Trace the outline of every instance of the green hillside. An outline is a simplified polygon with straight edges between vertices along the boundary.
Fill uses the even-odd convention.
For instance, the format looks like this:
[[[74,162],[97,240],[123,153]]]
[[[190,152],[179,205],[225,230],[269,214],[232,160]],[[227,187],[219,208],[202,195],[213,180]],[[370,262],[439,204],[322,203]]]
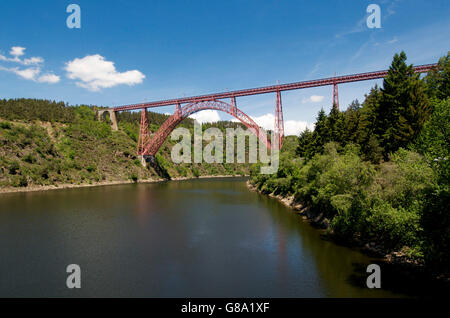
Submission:
[[[249,173],[249,164],[173,164],[169,153],[175,142],[168,139],[157,154],[157,160],[161,170],[157,172],[153,167],[144,168],[136,155],[137,142],[139,130],[140,112],[123,112],[118,115],[119,131],[113,131],[107,121],[99,122],[96,117],[96,107],[88,106],[69,106],[63,103],[44,100],[24,99],[0,100],[0,184],[1,188],[14,187],[30,187],[67,184],[89,184],[104,182],[131,180],[135,181],[161,178],[160,173],[164,172],[163,178],[192,177],[211,175],[245,175]],[[155,132],[168,116],[161,114],[148,112],[150,131]],[[224,131],[226,127],[237,127],[241,124],[229,122],[220,122],[213,125]],[[179,125],[193,130],[193,121],[187,118]]]

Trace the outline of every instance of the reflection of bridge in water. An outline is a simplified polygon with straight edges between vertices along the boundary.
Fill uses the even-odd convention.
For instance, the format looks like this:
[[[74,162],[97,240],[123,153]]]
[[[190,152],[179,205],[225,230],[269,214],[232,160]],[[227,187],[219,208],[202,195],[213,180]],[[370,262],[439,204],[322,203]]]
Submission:
[[[209,109],[222,111],[227,113],[236,118],[252,131],[268,148],[272,148],[280,149],[283,143],[284,137],[284,130],[281,95],[281,91],[294,90],[322,86],[333,85],[333,102],[339,109],[338,88],[338,84],[383,78],[388,74],[388,70],[341,76],[329,78],[285,84],[248,89],[190,97],[185,97],[177,99],[171,99],[145,103],[122,106],[97,111],[100,119],[106,111],[109,113],[113,129],[117,129],[117,125],[116,112],[122,111],[141,110],[141,116],[139,140],[138,145],[138,155],[154,157],[157,152],[165,140],[180,122],[188,116],[196,112]],[[268,93],[276,93],[274,143],[272,143],[268,140],[264,130],[257,125],[251,118],[242,111],[237,108],[236,99],[238,97],[262,94]],[[174,114],[167,119],[152,137],[148,131],[147,109],[150,108],[160,107],[174,105],[176,106]],[[429,64],[412,67],[416,73],[423,73],[437,67],[437,64]],[[223,99],[230,99],[230,103],[224,102]]]

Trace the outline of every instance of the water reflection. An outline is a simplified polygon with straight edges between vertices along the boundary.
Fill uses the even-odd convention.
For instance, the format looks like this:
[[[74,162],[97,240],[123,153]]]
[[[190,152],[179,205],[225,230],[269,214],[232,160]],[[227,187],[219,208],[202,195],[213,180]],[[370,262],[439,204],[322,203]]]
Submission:
[[[396,296],[391,291],[373,291],[354,283],[349,277],[360,271],[354,264],[369,264],[371,259],[357,252],[322,239],[319,232],[300,220],[298,216],[275,200],[247,191],[244,179],[201,179],[201,180],[60,190],[48,192],[6,195],[0,197],[0,296],[87,296],[208,297],[310,297]],[[82,267],[82,290],[72,291],[65,288],[65,267],[74,262]]]

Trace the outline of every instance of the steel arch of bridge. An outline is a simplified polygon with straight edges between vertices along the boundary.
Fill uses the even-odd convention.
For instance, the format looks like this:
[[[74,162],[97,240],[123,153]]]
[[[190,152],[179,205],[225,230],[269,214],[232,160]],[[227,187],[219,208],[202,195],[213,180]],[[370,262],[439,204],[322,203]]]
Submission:
[[[155,134],[151,137],[148,131],[147,114],[146,109],[143,109],[141,115],[141,126],[140,139],[138,143],[138,155],[149,156],[155,156],[157,152],[167,138],[179,123],[190,115],[203,110],[215,110],[225,112],[239,120],[243,124],[254,134],[259,138],[262,143],[266,145],[270,150],[271,146],[271,143],[264,130],[260,127],[247,115],[236,107],[235,101],[233,98],[231,104],[221,101],[215,100],[196,102],[181,106],[178,104],[175,113],[171,116],[163,123]]]
[[[159,148],[167,137],[179,123],[190,114],[205,109],[213,109],[226,112],[237,118],[262,140],[265,135],[264,131],[259,127],[245,114],[236,108],[236,98],[246,96],[271,93],[276,93],[276,100],[274,134],[276,139],[272,146],[281,149],[284,138],[284,130],[283,115],[281,99],[281,92],[285,91],[330,85],[333,85],[333,101],[339,109],[338,88],[338,84],[377,79],[386,77],[390,70],[379,71],[339,76],[328,78],[277,85],[219,93],[165,100],[128,105],[111,108],[113,112],[137,110],[142,110],[138,149],[138,155],[150,155],[154,156]],[[176,105],[176,112],[163,124],[152,139],[148,131],[147,108]],[[437,64],[427,64],[413,67],[415,73],[423,73],[437,68]],[[231,104],[225,103],[219,100],[231,98]],[[270,149],[270,144],[265,136],[263,141]],[[113,126],[117,130],[117,122]],[[112,120],[115,121],[115,116],[112,116]],[[182,104],[187,106],[181,107]]]

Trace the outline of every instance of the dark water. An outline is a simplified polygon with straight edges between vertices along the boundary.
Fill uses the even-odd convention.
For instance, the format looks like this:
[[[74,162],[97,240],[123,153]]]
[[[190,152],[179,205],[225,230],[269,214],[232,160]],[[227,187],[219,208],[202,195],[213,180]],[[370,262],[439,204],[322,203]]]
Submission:
[[[381,297],[403,296],[386,289],[372,290],[365,288],[366,266],[374,261],[359,252],[324,240],[319,232],[277,201],[247,190],[244,179],[205,179],[201,180],[146,184],[112,186],[0,195],[0,296],[88,296],[205,297]],[[69,290],[66,286],[66,267],[69,263],[81,266],[81,289]]]

